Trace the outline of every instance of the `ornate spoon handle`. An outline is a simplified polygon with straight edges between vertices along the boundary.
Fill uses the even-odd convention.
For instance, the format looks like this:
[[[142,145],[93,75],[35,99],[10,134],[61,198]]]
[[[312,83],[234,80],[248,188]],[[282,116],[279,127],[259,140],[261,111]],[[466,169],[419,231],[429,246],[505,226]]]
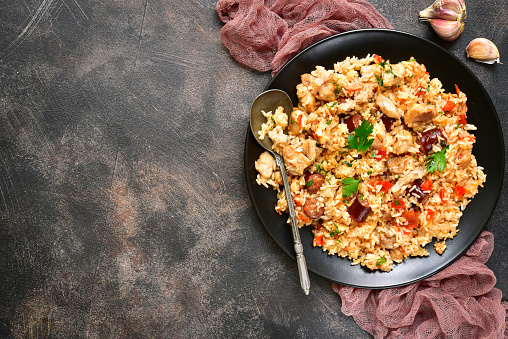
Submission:
[[[295,212],[289,182],[287,175],[283,158],[278,154],[274,153],[277,164],[281,171],[289,212],[292,231],[294,243],[294,248],[296,253],[296,257],[298,268],[301,286],[306,295],[310,294],[309,293],[310,287],[310,281],[307,267],[304,255],[303,254],[303,247],[301,241],[297,224]]]

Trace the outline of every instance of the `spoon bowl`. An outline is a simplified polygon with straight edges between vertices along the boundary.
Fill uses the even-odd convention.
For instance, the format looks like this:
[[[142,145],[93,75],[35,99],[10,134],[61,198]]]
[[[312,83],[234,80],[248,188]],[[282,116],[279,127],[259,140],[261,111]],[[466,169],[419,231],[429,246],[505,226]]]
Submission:
[[[251,130],[256,139],[264,148],[273,153],[272,148],[273,143],[270,138],[266,137],[262,140],[259,137],[259,132],[263,123],[266,123],[266,119],[262,113],[262,111],[267,112],[271,111],[274,112],[279,106],[283,107],[285,113],[290,114],[293,109],[292,101],[287,93],[281,90],[276,89],[272,89],[262,93],[256,97],[251,106],[250,123]]]
[[[286,199],[288,207],[295,250],[301,286],[307,296],[309,293],[310,285],[310,281],[305,259],[303,253],[303,247],[301,243],[294,207],[292,195],[286,192],[291,192],[283,158],[277,153],[272,150],[273,143],[267,135],[262,141],[259,136],[259,132],[263,123],[266,123],[266,119],[262,112],[274,112],[278,107],[282,106],[286,114],[290,115],[293,109],[293,105],[291,100],[287,93],[281,90],[273,89],[261,93],[252,103],[250,115],[250,128],[255,138],[261,146],[273,155],[280,170],[286,194]]]

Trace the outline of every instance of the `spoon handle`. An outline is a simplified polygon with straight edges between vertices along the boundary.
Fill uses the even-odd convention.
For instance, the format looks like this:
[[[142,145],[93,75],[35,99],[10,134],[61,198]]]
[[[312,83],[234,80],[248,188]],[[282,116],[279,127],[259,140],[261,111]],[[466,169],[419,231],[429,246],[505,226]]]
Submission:
[[[286,199],[289,211],[290,218],[296,256],[301,286],[306,295],[310,294],[309,293],[310,287],[310,280],[306,263],[305,258],[303,254],[303,247],[301,241],[297,224],[293,201],[290,188],[289,181],[287,175],[283,158],[278,154],[275,153],[276,162],[281,171],[281,175],[283,180]]]

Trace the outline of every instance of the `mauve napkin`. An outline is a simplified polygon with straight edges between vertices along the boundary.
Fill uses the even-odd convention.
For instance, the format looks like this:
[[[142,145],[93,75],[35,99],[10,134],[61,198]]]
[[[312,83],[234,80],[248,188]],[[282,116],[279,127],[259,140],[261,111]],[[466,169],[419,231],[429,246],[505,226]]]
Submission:
[[[508,310],[508,302],[502,302],[502,292],[494,287],[496,280],[493,272],[484,265],[493,251],[494,237],[490,232],[484,231],[467,253],[443,271],[422,281],[403,287],[380,290],[361,289],[332,284],[333,290],[339,294],[342,300],[342,312],[353,317],[359,326],[377,338],[461,338],[508,338],[506,314]],[[282,66],[300,51],[317,41],[334,34],[354,29],[371,28],[392,28],[391,24],[368,2],[363,0],[305,0],[301,1],[281,0],[219,0],[216,7],[219,17],[225,24],[221,31],[222,41],[237,61],[256,70],[277,72]]]
[[[339,294],[342,300],[342,313],[353,317],[359,326],[370,333],[376,338],[451,338],[455,339],[472,338],[508,338],[506,314],[508,303],[502,301],[502,292],[494,287],[496,279],[493,273],[485,264],[492,253],[494,246],[494,236],[489,231],[484,231],[465,254],[444,270],[424,280],[407,286],[381,290],[362,289],[332,284],[333,290]]]
[[[349,30],[367,28],[393,28],[389,22],[368,2],[363,0],[306,0],[299,1],[278,0],[219,0],[216,9],[221,20],[225,23],[220,34],[223,42],[235,59],[241,63],[259,71],[265,71],[272,70],[272,75],[301,50],[326,37]]]

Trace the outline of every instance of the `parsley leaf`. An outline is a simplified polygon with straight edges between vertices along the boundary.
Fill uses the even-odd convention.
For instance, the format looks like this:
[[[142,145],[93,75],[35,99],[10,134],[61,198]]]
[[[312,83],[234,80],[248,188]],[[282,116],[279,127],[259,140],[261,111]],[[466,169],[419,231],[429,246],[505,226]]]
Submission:
[[[428,172],[431,173],[437,170],[442,171],[444,171],[447,165],[446,158],[445,154],[449,147],[449,145],[440,151],[433,154],[428,157],[425,164]]]
[[[365,151],[373,144],[374,139],[368,139],[368,136],[374,131],[374,126],[366,120],[363,120],[361,124],[354,130],[354,135],[352,134],[348,135],[349,149],[356,149],[360,152]]]
[[[357,180],[351,177],[347,177],[340,182],[344,185],[343,188],[342,196],[345,198],[349,197],[357,192],[359,183],[360,181],[359,179]]]
[[[380,86],[384,86],[382,78],[381,78],[377,75],[375,75],[376,80]]]
[[[310,181],[306,183],[306,186],[310,187],[314,184],[314,180],[312,178]]]

